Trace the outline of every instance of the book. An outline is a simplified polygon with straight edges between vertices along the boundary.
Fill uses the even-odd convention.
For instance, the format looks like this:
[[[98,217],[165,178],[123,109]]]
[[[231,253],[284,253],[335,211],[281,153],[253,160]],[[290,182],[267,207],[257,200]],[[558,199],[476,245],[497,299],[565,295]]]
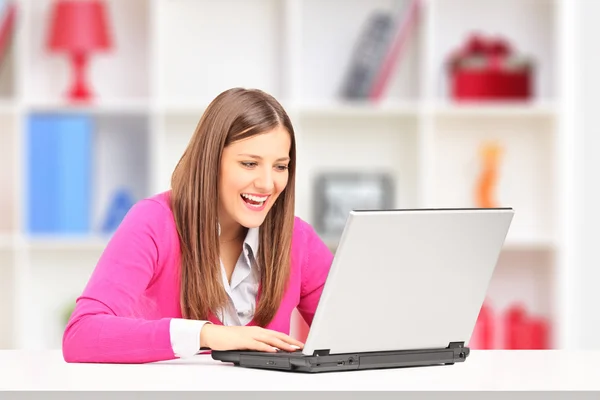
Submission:
[[[347,72],[344,78],[341,90],[341,97],[345,99],[365,99],[368,97],[372,82],[382,60],[392,36],[394,24],[392,16],[389,12],[379,11],[374,11],[367,19],[360,33],[357,41],[352,51]]]
[[[394,22],[397,28],[395,35],[382,59],[380,67],[376,72],[369,90],[368,96],[371,101],[378,101],[383,97],[397,66],[406,47],[406,44],[417,23],[421,4],[421,0],[410,0],[405,4],[404,11],[399,14],[397,24]]]
[[[16,17],[16,5],[14,1],[0,0],[0,68],[2,68],[3,61],[6,57],[6,54],[13,36]]]
[[[27,169],[28,173],[27,186],[27,228],[30,234],[79,234],[90,233],[90,219],[92,152],[92,123],[89,117],[81,115],[37,114],[29,117],[27,133]]]

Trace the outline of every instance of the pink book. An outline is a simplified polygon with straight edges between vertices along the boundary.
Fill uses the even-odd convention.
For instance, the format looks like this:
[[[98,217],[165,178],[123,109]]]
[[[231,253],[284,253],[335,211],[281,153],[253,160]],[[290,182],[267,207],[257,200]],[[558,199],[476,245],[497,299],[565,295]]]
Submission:
[[[380,70],[375,79],[369,95],[370,100],[376,101],[381,99],[384,93],[391,76],[395,69],[410,33],[417,20],[419,8],[421,5],[421,0],[410,0],[410,4],[406,8],[407,10],[400,24],[399,24],[397,33],[393,40],[389,50],[385,57]]]

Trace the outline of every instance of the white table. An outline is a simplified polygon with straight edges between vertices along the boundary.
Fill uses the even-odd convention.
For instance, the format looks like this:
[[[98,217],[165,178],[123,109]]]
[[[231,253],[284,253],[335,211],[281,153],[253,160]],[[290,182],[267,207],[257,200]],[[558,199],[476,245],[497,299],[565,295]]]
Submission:
[[[16,351],[0,351],[0,390],[99,390],[103,391],[138,390],[146,391],[169,390],[215,391],[230,390],[254,391],[267,390],[301,391],[308,390],[403,390],[469,391],[476,390],[589,390],[600,391],[600,351],[573,352],[565,351],[483,351],[473,350],[466,362],[448,366],[442,366],[309,374],[247,369],[212,360],[208,355],[197,356],[192,359],[134,365],[112,364],[69,364],[64,362],[60,351]],[[596,393],[596,398],[600,400],[600,393]]]

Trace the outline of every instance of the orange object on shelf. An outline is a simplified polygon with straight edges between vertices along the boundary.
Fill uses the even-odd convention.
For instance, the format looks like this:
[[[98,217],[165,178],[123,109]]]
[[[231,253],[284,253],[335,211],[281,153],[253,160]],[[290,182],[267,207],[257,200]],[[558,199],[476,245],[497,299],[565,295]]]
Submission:
[[[498,179],[498,165],[502,150],[501,146],[493,142],[483,144],[480,152],[481,154],[482,168],[476,188],[476,203],[478,207],[485,208],[492,208],[497,207],[497,202],[493,197],[493,191]]]

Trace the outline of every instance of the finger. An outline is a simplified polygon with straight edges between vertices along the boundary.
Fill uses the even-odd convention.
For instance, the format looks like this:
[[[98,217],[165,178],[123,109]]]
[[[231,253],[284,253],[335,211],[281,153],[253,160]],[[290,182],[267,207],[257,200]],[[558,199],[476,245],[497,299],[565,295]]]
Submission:
[[[259,340],[270,345],[282,350],[292,352],[299,348],[291,345],[285,341],[280,339],[276,335],[270,334],[266,335],[261,335],[261,337],[257,338]]]
[[[270,345],[282,350],[291,352],[296,351],[298,347],[297,346],[293,346],[286,342],[278,338],[274,337],[267,343],[270,344]]]
[[[274,331],[276,337],[281,340],[284,341],[289,344],[292,345],[299,346],[297,347],[302,348],[304,347],[304,343],[294,338],[283,333]]]
[[[273,353],[277,352],[277,349],[270,345],[262,341],[257,340],[253,340],[249,343],[248,348],[250,350],[254,350]]]

